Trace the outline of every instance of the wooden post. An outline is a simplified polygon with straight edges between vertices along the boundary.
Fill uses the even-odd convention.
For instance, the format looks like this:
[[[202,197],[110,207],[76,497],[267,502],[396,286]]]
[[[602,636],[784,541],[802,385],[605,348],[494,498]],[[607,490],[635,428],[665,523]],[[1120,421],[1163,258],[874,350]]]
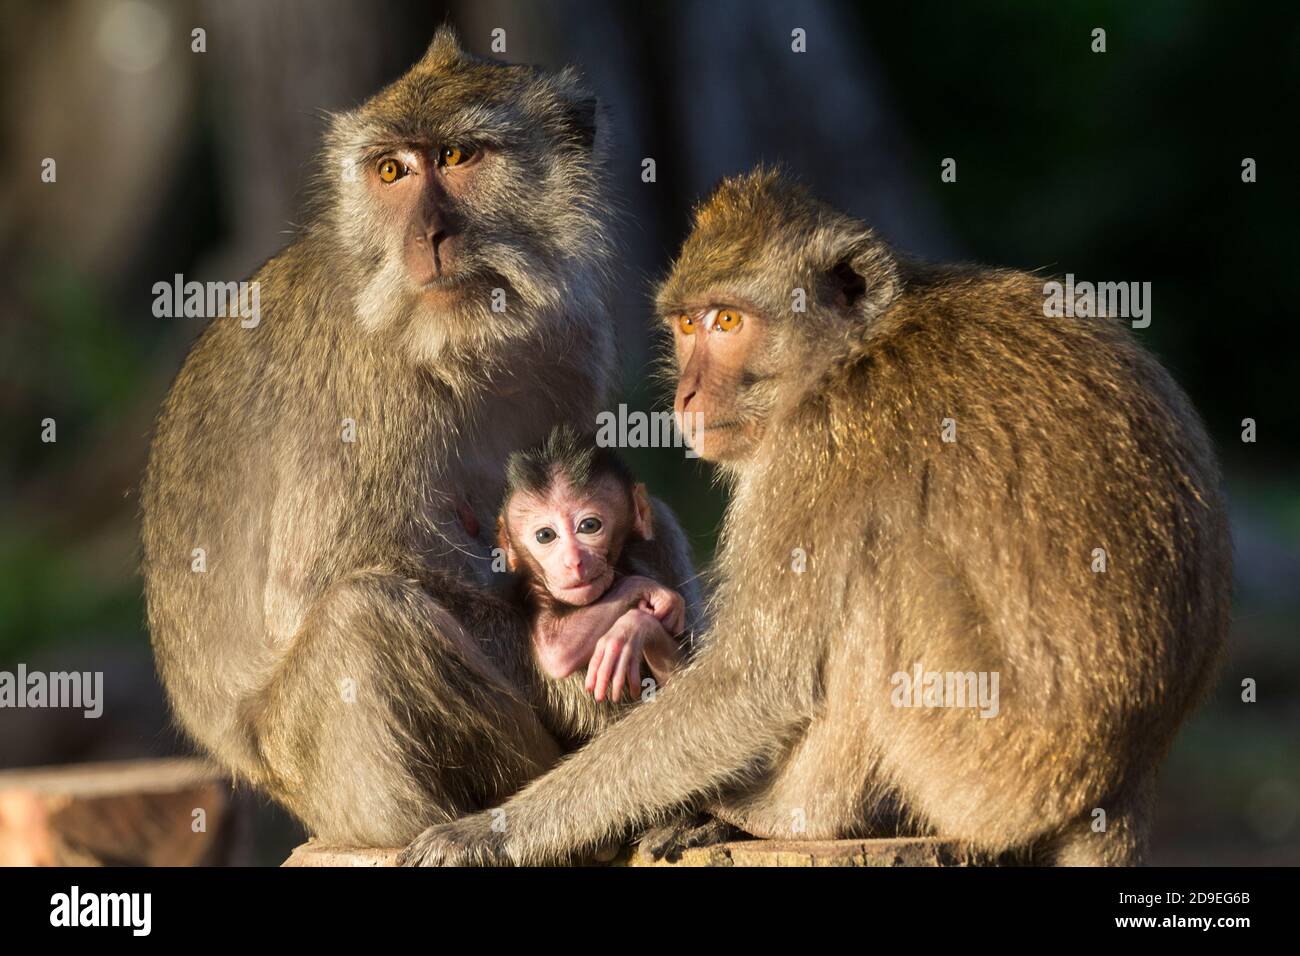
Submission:
[[[990,862],[957,843],[936,838],[891,838],[885,839],[813,841],[743,840],[688,850],[676,861],[653,861],[634,848],[617,856],[612,865],[632,866],[725,867],[885,867],[904,866],[937,867],[981,865]],[[394,867],[399,850],[394,848],[355,848],[332,846],[310,841],[295,849],[284,865],[288,867]]]
[[[77,866],[122,865],[173,866],[212,865],[229,862],[233,842],[232,785],[218,769],[202,759],[172,759],[0,770],[0,866]]]

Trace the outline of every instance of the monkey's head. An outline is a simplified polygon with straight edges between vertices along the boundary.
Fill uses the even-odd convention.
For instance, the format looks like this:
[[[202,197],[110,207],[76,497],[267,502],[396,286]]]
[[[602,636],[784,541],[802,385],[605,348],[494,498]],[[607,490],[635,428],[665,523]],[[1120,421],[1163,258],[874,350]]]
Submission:
[[[847,353],[898,293],[897,263],[886,245],[864,224],[813,198],[804,187],[777,170],[760,167],[751,173],[725,180],[712,196],[696,208],[692,230],[657,295],[657,307],[673,338],[676,380],[675,413],[686,418],[683,429],[706,460],[734,463],[747,459],[782,410],[797,405],[838,357]]]
[[[647,494],[618,456],[568,426],[558,426],[539,447],[513,454],[508,461],[505,499],[497,521],[498,542],[504,550],[509,568],[524,575],[534,594],[548,604],[580,606],[594,602],[611,587],[624,546],[631,540],[652,540],[652,518]]]
[[[416,356],[432,360],[450,349],[472,356],[503,340],[537,335],[540,322],[558,323],[595,307],[610,255],[606,232],[601,147],[597,144],[596,103],[569,68],[556,73],[482,59],[462,51],[452,30],[442,28],[421,60],[407,73],[354,111],[334,115],[327,140],[324,194],[325,220],[350,268],[358,318],[369,330],[394,329]]]

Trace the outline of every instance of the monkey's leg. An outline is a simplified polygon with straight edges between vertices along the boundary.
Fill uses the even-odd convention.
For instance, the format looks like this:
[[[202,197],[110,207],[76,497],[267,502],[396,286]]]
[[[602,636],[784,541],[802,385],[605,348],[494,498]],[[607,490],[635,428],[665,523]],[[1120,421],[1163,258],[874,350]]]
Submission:
[[[866,684],[857,668],[843,664],[826,670],[832,675],[827,685],[821,714],[807,725],[767,776],[751,778],[744,787],[724,795],[714,808],[714,814],[744,832],[760,838],[791,840],[828,840],[873,835],[895,835],[898,824],[880,766],[880,756],[874,733],[846,732],[846,728],[869,728],[870,720],[858,688]]]
[[[795,667],[783,669],[762,657],[763,648],[749,658],[729,657],[706,645],[702,654],[649,703],[643,703],[494,812],[495,817],[480,813],[425,830],[399,857],[404,865],[547,865],[588,855],[594,848],[637,827],[658,824],[684,806],[705,806],[729,789],[763,772],[799,732],[812,692],[793,675],[813,672],[794,653]]]
[[[402,846],[429,825],[498,802],[556,761],[559,750],[516,690],[509,685],[455,618],[418,583],[397,575],[361,571],[335,584],[311,609],[252,718],[270,789],[322,840],[361,845]]]
[[[1142,863],[1147,855],[1149,831],[1154,802],[1154,787],[1152,781],[1144,781],[1116,800],[1102,802],[1098,807],[1105,811],[1105,829],[1100,829],[1100,817],[1091,810],[1070,823],[1062,832],[1046,841],[1042,849],[1043,862],[1059,866],[1133,866]]]

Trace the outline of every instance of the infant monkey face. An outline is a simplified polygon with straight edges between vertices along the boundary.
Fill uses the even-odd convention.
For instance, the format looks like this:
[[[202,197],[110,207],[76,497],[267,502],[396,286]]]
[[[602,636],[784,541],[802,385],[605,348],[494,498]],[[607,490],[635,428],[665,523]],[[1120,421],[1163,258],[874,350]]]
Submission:
[[[585,488],[575,488],[561,478],[541,495],[519,493],[511,501],[506,511],[513,562],[525,561],[527,570],[556,600],[571,606],[586,606],[601,597],[611,587],[620,553],[634,520],[628,492],[615,478],[601,478]]]

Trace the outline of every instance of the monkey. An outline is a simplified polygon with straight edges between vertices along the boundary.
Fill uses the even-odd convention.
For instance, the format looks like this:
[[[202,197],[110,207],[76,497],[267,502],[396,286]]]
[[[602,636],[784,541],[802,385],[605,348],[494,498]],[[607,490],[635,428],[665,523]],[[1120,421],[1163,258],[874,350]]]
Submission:
[[[1179,725],[1207,691],[1220,660],[1229,618],[1231,553],[1220,475],[1210,440],[1188,399],[1161,365],[1116,320],[1045,318],[1043,278],[1013,270],[929,264],[896,253],[866,224],[825,204],[781,169],[761,168],[725,181],[695,212],[691,231],[657,294],[657,307],[671,338],[675,412],[703,419],[688,435],[730,489],[715,561],[710,624],[692,662],[657,695],[503,804],[507,830],[492,833],[481,814],[432,828],[406,849],[403,863],[452,865],[556,863],[606,835],[657,823],[681,807],[704,807],[757,838],[820,839],[878,836],[893,817],[900,833],[929,834],[1031,863],[1123,866],[1143,859],[1152,813],[1154,779]],[[961,698],[898,693],[913,670],[999,678],[996,714],[961,705]]]
[[[514,453],[507,462],[505,495],[497,520],[497,539],[509,569],[518,573],[518,588],[533,617],[532,646],[541,671],[552,681],[563,681],[585,666],[580,688],[598,701],[621,702],[625,686],[630,700],[640,699],[643,660],[657,686],[665,683],[685,653],[679,642],[685,635],[685,606],[681,596],[656,581],[673,569],[660,567],[661,557],[654,548],[653,512],[646,488],[612,449],[604,448],[569,425],[559,425],[539,447]],[[621,604],[595,603],[614,588],[626,598]]]
[[[529,620],[491,568],[490,519],[504,485],[504,461],[513,450],[540,442],[557,423],[589,424],[609,387],[615,359],[608,304],[613,245],[606,193],[606,138],[596,102],[572,69],[551,72],[474,57],[444,27],[411,70],[358,107],[331,117],[308,219],[296,238],[252,277],[260,289],[261,321],[251,328],[220,320],[209,323],[186,357],[159,412],[141,492],[142,565],[148,625],[158,670],[178,725],[231,773],[283,803],[322,842],[400,848],[432,824],[494,805],[555,763],[563,749],[530,702],[537,671],[528,653]],[[669,511],[655,505],[656,542],[687,605],[698,601],[684,538]]]

